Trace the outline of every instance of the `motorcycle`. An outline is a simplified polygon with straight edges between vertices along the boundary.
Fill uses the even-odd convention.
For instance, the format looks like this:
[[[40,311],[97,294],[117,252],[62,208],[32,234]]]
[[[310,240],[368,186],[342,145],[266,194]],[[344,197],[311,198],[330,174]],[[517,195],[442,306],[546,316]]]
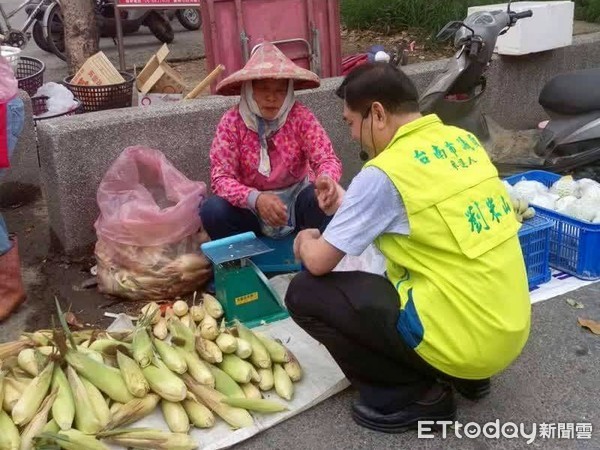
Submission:
[[[165,43],[171,43],[174,39],[174,31],[169,21],[162,11],[154,9],[134,9],[120,11],[123,34],[131,34],[136,32],[143,26],[147,26],[157,39]],[[42,18],[37,20],[41,23],[45,44],[45,48],[38,44],[43,50],[53,53],[61,59],[66,60],[63,19],[60,1],[56,0],[42,7],[43,13]],[[115,7],[110,0],[95,0],[95,12],[98,31],[98,37],[116,37]],[[25,9],[28,13],[38,6],[33,2]]]
[[[600,69],[589,69],[558,75],[544,85],[538,100],[550,118],[541,131],[535,131],[527,137],[530,154],[525,157],[506,156],[494,159],[494,151],[490,152],[494,163],[502,176],[529,170],[543,170],[558,173],[573,173],[577,175],[600,179],[600,171],[589,165],[600,162],[600,97],[596,88],[600,82]],[[476,135],[488,150],[498,145],[498,136],[516,133],[503,130],[481,111],[480,102],[486,89],[485,71],[489,67],[498,37],[509,31],[519,20],[532,17],[532,10],[513,12],[509,0],[507,10],[475,12],[462,21],[449,22],[438,34],[437,39],[446,40],[454,37],[454,46],[457,50],[445,69],[431,83],[420,98],[421,111],[425,114],[436,113],[446,123],[466,129]]]
[[[201,27],[202,21],[201,15],[199,10],[195,8],[187,8],[185,9],[179,9],[175,11],[174,16],[176,17],[183,27],[191,31],[197,30]],[[173,16],[168,17],[172,20]]]

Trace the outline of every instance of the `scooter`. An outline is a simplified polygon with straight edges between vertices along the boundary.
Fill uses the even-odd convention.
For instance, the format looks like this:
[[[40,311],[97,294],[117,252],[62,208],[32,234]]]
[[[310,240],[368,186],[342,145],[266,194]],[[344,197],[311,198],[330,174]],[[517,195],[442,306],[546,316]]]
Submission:
[[[501,157],[496,159],[491,151],[492,159],[502,176],[529,170],[543,170],[559,173],[573,172],[577,175],[600,179],[600,171],[589,165],[600,162],[600,95],[596,87],[600,85],[600,68],[558,75],[544,86],[539,97],[539,102],[551,118],[541,131],[529,136],[531,154],[525,157]],[[467,129],[477,136],[487,149],[494,148],[499,126],[481,112],[480,101],[486,89],[485,71],[490,65],[498,37],[505,33],[521,19],[532,17],[532,10],[518,12],[512,11],[510,0],[506,11],[474,12],[463,21],[449,22],[438,34],[437,39],[444,40],[454,37],[454,45],[457,51],[444,70],[432,82],[420,98],[421,111],[427,114],[436,112],[445,123]],[[515,133],[500,129],[503,134]]]

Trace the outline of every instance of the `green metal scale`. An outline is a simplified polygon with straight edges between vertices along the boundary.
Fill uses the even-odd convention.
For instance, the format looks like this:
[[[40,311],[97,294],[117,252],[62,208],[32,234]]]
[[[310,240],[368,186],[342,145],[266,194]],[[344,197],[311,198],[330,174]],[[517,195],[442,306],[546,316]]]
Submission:
[[[237,319],[249,327],[257,326],[262,324],[288,318],[288,313],[283,305],[283,301],[271,287],[266,276],[251,258],[261,256],[259,261],[269,263],[268,256],[277,248],[271,248],[262,240],[256,237],[255,233],[249,232],[205,243],[201,246],[201,250],[213,264],[216,297],[222,303],[228,323]],[[287,265],[286,268],[299,269],[297,265]],[[289,245],[290,241],[283,241],[283,245]],[[274,267],[271,260],[267,267]]]

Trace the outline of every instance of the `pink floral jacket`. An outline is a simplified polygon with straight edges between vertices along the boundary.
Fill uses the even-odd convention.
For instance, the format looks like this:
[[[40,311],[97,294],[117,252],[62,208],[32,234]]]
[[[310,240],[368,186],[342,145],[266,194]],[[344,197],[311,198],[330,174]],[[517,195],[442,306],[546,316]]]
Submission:
[[[239,113],[237,106],[226,112],[219,123],[210,153],[211,169],[211,180],[213,193],[225,199],[235,206],[254,209],[254,205],[259,192],[286,188],[301,181],[308,175],[311,181],[322,175],[327,175],[336,181],[341,178],[342,168],[341,163],[334,151],[330,140],[320,123],[308,108],[296,101],[283,127],[268,139],[271,172],[268,178],[258,172],[260,153],[260,145],[257,133],[248,129]]]

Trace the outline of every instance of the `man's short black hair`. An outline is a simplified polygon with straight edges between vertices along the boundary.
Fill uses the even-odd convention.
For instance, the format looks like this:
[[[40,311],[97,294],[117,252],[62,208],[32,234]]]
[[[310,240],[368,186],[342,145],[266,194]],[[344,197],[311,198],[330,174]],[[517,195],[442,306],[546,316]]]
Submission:
[[[374,102],[380,102],[385,109],[394,114],[399,113],[411,113],[419,111],[418,94],[416,87],[410,78],[396,67],[384,62],[362,64],[350,72],[336,91],[336,95],[344,100],[351,110],[365,114]]]

